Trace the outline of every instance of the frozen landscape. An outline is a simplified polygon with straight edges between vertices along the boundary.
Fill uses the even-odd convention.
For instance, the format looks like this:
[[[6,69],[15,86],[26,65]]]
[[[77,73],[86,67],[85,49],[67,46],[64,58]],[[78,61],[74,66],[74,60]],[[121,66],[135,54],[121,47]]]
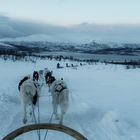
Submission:
[[[64,119],[64,125],[72,128],[84,135],[88,140],[139,140],[140,136],[140,104],[139,100],[140,98],[139,89],[140,73],[138,68],[134,69],[126,69],[124,66],[100,63],[90,65],[85,63],[87,65],[80,66],[78,62],[69,61],[69,60],[59,62],[63,66],[67,63],[71,64],[73,63],[79,65],[76,69],[70,68],[56,69],[56,65],[59,61],[53,60],[38,60],[34,63],[21,61],[16,61],[14,62],[10,60],[5,61],[0,59],[0,120],[0,140],[9,133],[14,130],[24,125],[22,122],[22,112],[19,93],[18,90],[18,83],[24,76],[28,74],[32,74],[34,70],[42,70],[45,68],[49,68],[58,79],[63,78],[66,82],[69,88],[70,92],[70,104],[69,109]],[[48,87],[44,84],[41,91],[40,102],[40,118],[41,122],[47,123],[49,120],[52,112],[51,97],[48,91]],[[54,131],[48,131],[47,139],[55,140],[72,139],[72,138],[65,134]],[[34,139],[34,140],[38,139],[36,131],[17,137],[17,140]],[[42,139],[44,136],[46,131],[41,131]],[[54,118],[51,123],[59,123]],[[28,124],[34,123],[30,121]]]
[[[140,140],[140,0],[90,0],[4,0],[0,0],[0,140],[4,138],[8,134],[13,131],[24,126],[23,121],[23,109],[21,105],[21,100],[18,88],[19,83],[26,75],[32,75],[34,71],[39,71],[47,68],[52,71],[54,76],[59,80],[63,78],[67,85],[70,91],[69,98],[69,108],[64,118],[64,125],[73,129],[79,132],[89,140]],[[40,123],[50,123],[57,124],[60,122],[55,117],[51,118],[53,110],[52,105],[52,98],[45,80],[43,80],[43,85],[40,91],[39,102],[39,111],[37,105],[35,109],[36,119],[40,116]],[[46,130],[40,130],[41,139],[38,136],[39,132],[35,131],[26,133],[16,138],[18,140],[44,140]],[[49,129],[46,140],[71,140],[72,137],[60,132]],[[27,110],[28,114],[27,125],[37,123],[31,119],[30,114],[31,107]],[[65,87],[60,86],[54,92],[67,91]],[[35,94],[36,90],[32,82],[32,88]],[[59,62],[60,68],[57,68]],[[60,101],[61,96],[58,96]],[[59,114],[61,109],[59,107]]]

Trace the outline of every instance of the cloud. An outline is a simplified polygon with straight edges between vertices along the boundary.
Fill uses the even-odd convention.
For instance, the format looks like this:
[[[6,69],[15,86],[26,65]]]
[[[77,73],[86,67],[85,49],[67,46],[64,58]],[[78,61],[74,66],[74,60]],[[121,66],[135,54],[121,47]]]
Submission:
[[[5,12],[0,12],[0,16],[1,16],[5,17],[9,14]]]
[[[54,41],[65,42],[82,43],[86,43],[94,40],[100,42],[111,42],[124,43],[122,42],[129,43],[140,43],[139,37],[140,35],[140,25],[110,25],[104,25],[92,24],[84,23],[70,27],[56,26],[48,24],[42,24],[25,21],[18,20],[6,17],[7,16],[0,16],[0,38],[13,38],[29,36],[33,39],[35,36],[35,40],[39,36],[38,40],[42,38],[47,41]]]
[[[0,38],[11,37],[15,37],[24,35],[22,34],[24,33],[17,31],[19,30],[14,29],[11,21],[10,18],[9,18],[5,16],[1,15],[0,18]]]
[[[51,25],[47,24],[40,24],[27,21],[23,21],[9,18],[5,16],[0,16],[0,38],[11,37],[18,37],[30,35],[35,34],[53,34],[57,32],[63,31],[64,28]]]

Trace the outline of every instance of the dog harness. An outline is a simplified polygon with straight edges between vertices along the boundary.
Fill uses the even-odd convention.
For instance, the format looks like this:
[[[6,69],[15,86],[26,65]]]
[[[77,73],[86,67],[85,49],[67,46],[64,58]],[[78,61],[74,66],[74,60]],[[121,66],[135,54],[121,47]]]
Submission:
[[[60,93],[65,89],[67,88],[62,84],[64,83],[59,83],[55,85],[55,91]],[[58,86],[62,87],[58,89]]]

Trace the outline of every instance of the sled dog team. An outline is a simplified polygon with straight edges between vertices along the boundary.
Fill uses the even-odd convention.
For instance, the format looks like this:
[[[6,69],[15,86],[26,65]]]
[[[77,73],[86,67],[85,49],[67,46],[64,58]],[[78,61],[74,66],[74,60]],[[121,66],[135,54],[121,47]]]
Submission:
[[[19,83],[18,87],[19,93],[20,91],[21,100],[23,108],[23,123],[26,123],[27,121],[27,109],[30,105],[32,108],[31,112],[30,110],[30,115],[33,115],[35,106],[37,104],[41,89],[42,88],[44,79],[45,79],[45,82],[49,89],[48,91],[51,93],[52,100],[53,114],[54,114],[56,119],[59,119],[59,123],[62,124],[63,124],[63,118],[65,113],[67,112],[69,103],[69,93],[68,88],[64,80],[62,79],[59,80],[55,78],[52,74],[52,71],[49,71],[46,67],[44,70],[36,71],[34,71],[32,76],[29,75],[24,77]],[[60,109],[60,113],[61,111],[60,117],[57,110],[59,105]]]

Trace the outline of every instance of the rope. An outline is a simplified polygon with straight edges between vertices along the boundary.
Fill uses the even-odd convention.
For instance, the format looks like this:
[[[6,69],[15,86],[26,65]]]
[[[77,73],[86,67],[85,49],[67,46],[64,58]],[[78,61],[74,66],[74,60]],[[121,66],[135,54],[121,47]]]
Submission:
[[[39,95],[38,97],[38,124],[40,124],[40,115],[39,102]],[[40,128],[38,131],[39,136],[39,140],[41,139],[40,136]]]
[[[50,118],[49,123],[51,123],[52,119],[54,113],[53,112]],[[47,129],[45,134],[44,139],[45,140],[48,133],[48,129]]]
[[[40,124],[40,110],[39,107],[40,109],[39,104],[39,97],[42,97],[38,95],[38,124]],[[32,103],[33,116],[35,123],[36,125],[37,123],[37,122],[34,110],[33,105]],[[40,133],[40,129],[37,130],[38,139],[41,140]],[[53,112],[49,120],[49,123],[51,123],[52,119],[54,113]],[[45,134],[44,139],[45,140],[48,133],[48,129],[47,129]],[[50,95],[49,95],[47,96],[52,96]],[[40,90],[39,89],[39,91],[40,91]]]
[[[32,103],[33,116],[35,123],[36,125],[37,123],[37,122],[34,110],[33,104]],[[39,97],[38,99],[38,123],[40,123],[40,118],[39,115],[40,117],[39,112]],[[37,130],[38,139],[41,140],[40,135],[40,130],[41,129]]]

